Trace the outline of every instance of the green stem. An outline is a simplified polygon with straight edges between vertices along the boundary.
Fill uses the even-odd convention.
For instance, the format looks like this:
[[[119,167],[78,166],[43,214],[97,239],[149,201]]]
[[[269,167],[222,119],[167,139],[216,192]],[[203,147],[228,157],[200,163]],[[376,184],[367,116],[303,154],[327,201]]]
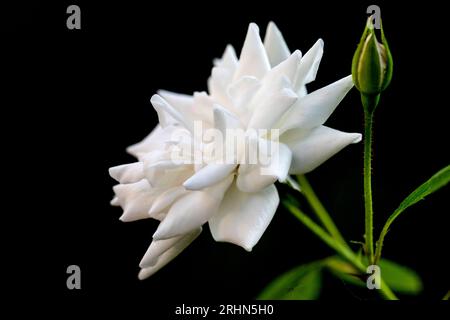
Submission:
[[[324,226],[325,228],[331,235],[333,237],[344,245],[347,246],[346,242],[331,218],[329,214],[316,195],[307,179],[304,175],[296,176],[299,183],[301,191],[309,203],[318,218]]]
[[[383,296],[388,300],[399,300],[398,298],[382,278],[381,279],[381,284],[380,291]]]
[[[297,207],[290,204],[285,204],[285,205],[291,213],[324,242],[356,267],[359,271],[363,272],[367,271],[361,261],[357,259],[356,255],[349,249],[333,239],[327,232],[316,223]]]
[[[339,254],[349,262],[362,273],[366,273],[366,268],[362,262],[358,258],[353,251],[341,243],[336,241],[323,229],[318,225],[298,208],[288,203],[285,203],[286,206],[291,213],[301,222],[315,234],[325,243]],[[391,300],[398,300],[398,299],[385,282],[381,278],[381,287],[380,292],[386,299]]]
[[[365,126],[364,135],[364,190],[365,212],[365,239],[367,254],[371,263],[373,263],[374,254],[373,237],[373,216],[372,197],[371,174],[371,164],[372,142],[372,133],[373,113],[371,113],[367,107],[365,107],[364,116],[365,114],[364,128]]]
[[[382,230],[380,234],[380,236],[377,242],[376,247],[375,253],[374,264],[376,264],[380,261],[381,257],[382,247],[383,247],[384,239],[388,231],[391,224],[395,219],[395,216],[394,218],[390,217],[387,221]]]

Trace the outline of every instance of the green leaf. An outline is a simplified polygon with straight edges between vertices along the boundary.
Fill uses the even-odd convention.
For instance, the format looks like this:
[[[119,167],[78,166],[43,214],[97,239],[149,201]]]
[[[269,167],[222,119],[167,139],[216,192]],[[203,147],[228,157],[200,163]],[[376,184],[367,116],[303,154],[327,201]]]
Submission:
[[[389,286],[393,290],[400,293],[409,294],[417,294],[421,292],[423,288],[421,279],[415,271],[407,267],[398,264],[392,261],[386,259],[382,259],[379,264],[382,277]]]
[[[450,180],[450,164],[448,166],[439,171],[428,180],[411,193],[408,197],[403,200],[399,206],[394,212],[388,219],[385,224],[380,235],[380,237],[377,243],[376,256],[375,261],[379,260],[381,256],[381,252],[384,240],[389,228],[393,222],[404,210],[413,205],[427,196],[432,193],[445,186]]]
[[[422,283],[420,278],[415,271],[407,267],[398,264],[392,261],[383,258],[379,264],[382,278],[393,291],[406,294],[418,294],[422,289]],[[352,265],[338,257],[331,257],[326,260],[326,265],[333,274],[347,283],[348,283],[362,287],[366,287],[366,283],[363,279],[367,276],[364,274],[360,274]]]
[[[407,208],[421,200],[428,195],[432,193],[445,186],[450,180],[450,165],[449,165],[434,175],[427,181],[410,194],[400,205],[397,209],[391,216],[397,216]]]
[[[341,258],[337,256],[335,257],[331,257],[326,260],[326,265],[331,272],[337,277],[347,283],[359,286],[365,286],[365,282],[361,278],[361,273],[354,267],[349,263]]]
[[[449,300],[450,296],[450,289],[443,298],[442,300]]]
[[[313,300],[317,299],[320,293],[321,285],[321,276],[322,262],[314,262],[309,264],[299,266],[275,278],[260,294],[257,299],[264,300]]]

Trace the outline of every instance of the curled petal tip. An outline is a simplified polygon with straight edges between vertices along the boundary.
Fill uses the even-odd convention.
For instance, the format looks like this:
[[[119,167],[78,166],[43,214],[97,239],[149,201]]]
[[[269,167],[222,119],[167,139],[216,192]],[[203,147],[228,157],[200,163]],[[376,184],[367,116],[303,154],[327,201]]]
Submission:
[[[114,206],[119,206],[120,204],[118,197],[115,196],[110,202],[111,205]]]
[[[259,28],[257,24],[253,22],[252,21],[249,25],[249,30],[251,30],[255,32],[259,33]]]
[[[273,28],[277,28],[278,30],[278,28],[275,23],[275,22],[271,20],[270,22],[269,20],[268,27]]]
[[[202,189],[197,186],[195,180],[194,182],[191,178],[187,180],[182,184],[185,189],[188,190],[195,190]]]
[[[297,49],[291,54],[299,58],[301,58],[302,54],[303,53],[299,50]]]
[[[116,167],[112,167],[108,169],[108,172],[110,176],[114,179],[118,181],[119,180],[117,174],[118,173],[117,166]]]
[[[362,135],[358,133],[354,133],[353,136],[354,134],[354,138],[352,142],[353,143],[359,143],[362,139]]]
[[[154,234],[152,236],[153,240],[160,240],[164,239],[162,237],[162,233],[159,228],[154,232]]]
[[[140,280],[144,280],[151,276],[153,274],[149,272],[149,268],[144,268],[140,270],[138,274],[138,279]]]

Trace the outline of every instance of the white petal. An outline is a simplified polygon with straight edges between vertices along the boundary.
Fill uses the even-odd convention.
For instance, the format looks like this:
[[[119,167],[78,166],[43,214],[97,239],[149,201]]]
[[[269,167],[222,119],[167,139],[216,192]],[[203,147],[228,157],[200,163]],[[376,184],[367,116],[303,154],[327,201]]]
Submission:
[[[323,53],[323,40],[319,39],[303,57],[299,66],[295,83],[294,82],[296,92],[300,91],[303,86],[308,83],[314,81],[316,76]]]
[[[343,132],[324,126],[319,126],[306,135],[299,130],[297,138],[295,130],[289,133],[288,141],[285,141],[292,150],[292,162],[290,170],[290,174],[303,174],[311,171],[323,163],[346,146],[352,143],[358,143],[361,139],[361,134],[357,133],[349,133]]]
[[[145,153],[153,149],[161,147],[161,141],[166,140],[164,139],[169,133],[169,128],[164,129],[158,124],[149,135],[140,142],[130,146],[127,148],[127,152],[132,155],[138,158],[140,155]]]
[[[208,91],[215,101],[223,105],[231,105],[230,100],[227,94],[227,89],[230,84],[232,80],[232,74],[228,69],[218,67],[214,67],[210,76],[207,82],[208,87]]]
[[[217,104],[214,109],[215,129],[220,130],[221,136],[214,138],[214,142],[204,147],[205,155],[208,163],[227,164],[237,164],[240,150],[245,146],[245,142],[241,142],[244,140],[239,140],[239,137],[245,138],[244,125],[239,118],[222,107]]]
[[[194,172],[193,165],[184,165],[180,166],[170,169],[166,169],[164,164],[162,164],[161,167],[154,167],[151,169],[147,170],[146,175],[148,181],[156,188],[170,188],[176,186],[181,186],[183,182],[189,178]],[[168,167],[171,163],[167,163]]]
[[[271,153],[270,158],[266,152],[266,155],[260,154],[259,164],[241,164],[239,167],[236,184],[239,189],[244,192],[258,192],[272,184],[277,180],[284,182],[287,178],[291,163],[292,155],[291,150],[284,144],[271,141]],[[258,149],[260,152],[265,149],[260,142]],[[260,158],[264,156],[264,160]]]
[[[282,118],[279,126],[281,130],[281,133],[294,128],[311,129],[324,123],[329,117],[351,88],[353,87],[352,76],[350,75],[327,86],[317,90],[305,96],[297,101],[286,113]]]
[[[298,49],[287,58],[287,59],[283,61],[275,67],[271,69],[263,79],[264,82],[276,82],[281,77],[285,77],[289,79],[289,83],[294,83],[297,73],[297,69],[299,68],[301,61],[301,53]]]
[[[279,203],[279,198],[275,186],[271,185],[257,193],[245,193],[240,191],[234,184],[228,191],[217,213],[209,220],[209,224],[213,237],[216,241],[229,242],[236,244],[242,247],[247,251],[251,251],[253,247],[259,240],[269,224],[276,210]]]
[[[278,76],[273,77],[269,75],[269,79],[263,79],[261,87],[256,91],[253,98],[247,107],[252,113],[256,110],[261,108],[261,105],[266,104],[268,100],[273,100],[272,96],[279,96],[281,91],[285,89],[292,91],[292,83],[286,75],[282,74],[277,74]]]
[[[183,110],[183,108],[179,108],[177,109],[160,96],[156,94],[151,97],[151,102],[158,114],[160,124],[165,127],[168,122],[168,115],[180,124],[193,133],[193,120],[192,114],[190,114],[191,110]]]
[[[212,115],[210,104],[208,105],[201,100],[208,95],[204,92],[196,92],[193,96],[189,95],[176,93],[164,90],[158,90],[158,94],[172,106],[176,110],[184,117],[191,122],[198,120],[209,122],[211,121],[211,113]]]
[[[285,182],[288,176],[289,169],[291,165],[292,157],[292,153],[289,147],[281,142],[277,144],[272,141],[273,145],[278,147],[277,151],[272,154],[270,160],[270,164],[263,166],[262,170],[262,174],[268,174],[276,176],[280,182]]]
[[[277,65],[281,62],[288,58],[290,52],[288,47],[280,31],[277,27],[274,22],[270,21],[268,25],[265,36],[264,41],[264,46],[266,50],[271,66],[273,67]]]
[[[153,236],[154,239],[165,239],[181,235],[190,232],[203,224],[217,211],[224,194],[233,180],[233,176],[231,175],[216,185],[205,189],[201,191],[192,191],[179,199],[172,205],[165,219],[161,222]]]
[[[169,91],[165,90],[158,90],[158,94],[177,110],[183,109],[187,109],[188,110],[192,108],[193,108],[194,104],[193,97],[190,95],[182,94]]]
[[[154,265],[140,270],[138,277],[141,280],[145,279],[149,277],[158,271],[166,265],[182,252],[200,233],[196,230],[190,234],[185,236],[173,246],[165,251],[161,253]],[[201,227],[199,230],[201,231]]]
[[[261,82],[255,77],[249,76],[243,76],[237,80],[232,83],[228,88],[228,94],[233,104],[237,111],[244,109],[245,110],[252,99],[261,86]]]
[[[261,167],[258,165],[247,165],[241,164],[239,167],[239,171],[237,176],[236,183],[237,186],[242,192],[251,193],[257,192],[276,182],[278,178],[274,175],[261,175]]]
[[[220,164],[212,163],[207,165],[198,171],[191,177],[184,182],[183,185],[186,189],[191,190],[200,190],[205,188],[210,187],[216,184],[228,176],[233,172],[236,167],[236,164]]]
[[[155,168],[160,170],[164,170],[177,168],[181,165],[171,160],[159,160],[146,165],[145,169],[153,169]]]
[[[170,188],[162,193],[156,197],[148,213],[152,217],[154,217],[159,213],[168,208],[176,200],[187,192],[184,187],[180,186],[176,186],[171,188]]]
[[[163,240],[153,240],[145,254],[142,259],[139,265],[142,268],[146,268],[154,266],[158,263],[162,255],[166,253],[168,250],[177,251],[173,249],[184,247],[184,248],[200,235],[202,228],[200,227],[192,232],[185,235],[180,236]]]
[[[120,203],[118,197],[114,196],[114,197],[110,202],[111,205],[114,206],[120,206]]]
[[[264,47],[259,35],[259,29],[257,25],[252,22],[249,26],[247,34],[241,53],[237,69],[233,79],[238,79],[244,76],[253,76],[261,80],[270,69],[270,64]]]
[[[120,183],[122,184],[133,183],[138,181],[144,178],[143,162],[136,162],[134,163],[126,164],[113,167],[109,168],[109,172],[110,176]]]
[[[117,197],[120,204],[124,211],[119,220],[126,222],[149,218],[148,211],[154,199],[155,193],[146,179],[143,179],[135,183],[125,184],[120,184],[113,187],[115,193]]]
[[[176,166],[175,162],[170,160],[170,150],[160,149],[156,149],[141,156],[141,160],[143,163],[144,173],[146,178],[152,186],[156,186],[157,183],[161,181],[159,179],[164,173],[165,175],[165,170]]]
[[[196,120],[202,120],[204,128],[208,128],[213,122],[213,106],[215,102],[206,92],[202,91],[203,92],[194,92],[194,105],[192,109],[193,119]]]
[[[248,128],[255,129],[271,129],[276,122],[280,120],[281,116],[294,104],[297,99],[295,92],[288,88],[285,88],[267,97],[262,103],[255,107],[255,108],[248,124]]]
[[[226,134],[226,130],[229,129],[234,129],[243,128],[243,125],[237,116],[236,116],[224,108],[219,105],[215,104],[217,105],[214,105],[214,127],[220,131],[225,138]]]
[[[238,60],[235,53],[234,49],[231,45],[227,45],[226,49],[221,59],[215,59],[214,62],[215,67],[212,70],[211,76],[208,80],[208,90],[211,96],[217,102],[225,106],[230,107],[231,103],[228,95],[227,90],[233,79],[233,76],[236,70],[238,64]]]
[[[158,90],[158,94],[165,100],[186,119],[190,122],[197,120],[201,120],[205,121],[210,122],[211,120],[212,111],[211,104],[204,104],[204,97],[209,98],[205,92],[195,92],[193,96],[168,91],[164,90]]]
[[[307,89],[305,85],[303,85],[297,92],[298,97],[301,98],[307,95],[308,93]]]
[[[228,44],[221,59],[219,59],[215,61],[215,65],[218,67],[224,68],[230,71],[234,71],[237,67],[238,63],[238,59],[236,55],[235,51],[232,45]]]

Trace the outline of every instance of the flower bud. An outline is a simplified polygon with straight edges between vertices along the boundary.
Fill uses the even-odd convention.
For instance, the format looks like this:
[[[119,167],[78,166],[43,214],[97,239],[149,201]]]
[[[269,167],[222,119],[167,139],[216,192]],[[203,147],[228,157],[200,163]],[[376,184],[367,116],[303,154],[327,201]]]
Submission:
[[[369,16],[363,35],[354,55],[352,65],[352,74],[355,87],[360,91],[363,96],[371,96],[374,100],[378,101],[379,95],[389,84],[392,78],[393,64],[392,57],[387,42],[385,38],[382,23],[381,26],[381,44],[377,39],[373,23],[373,18]]]

